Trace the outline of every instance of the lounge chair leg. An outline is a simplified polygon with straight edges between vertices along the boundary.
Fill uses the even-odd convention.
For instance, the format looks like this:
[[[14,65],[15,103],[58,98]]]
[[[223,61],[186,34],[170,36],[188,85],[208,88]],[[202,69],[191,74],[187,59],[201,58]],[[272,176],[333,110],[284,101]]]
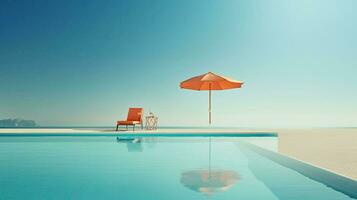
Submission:
[[[126,129],[128,129],[128,125],[126,125]]]
[[[133,126],[133,132],[135,129],[135,123]]]
[[[143,131],[143,123],[141,121],[141,128]]]
[[[118,130],[119,125],[117,123],[116,130],[117,132]]]

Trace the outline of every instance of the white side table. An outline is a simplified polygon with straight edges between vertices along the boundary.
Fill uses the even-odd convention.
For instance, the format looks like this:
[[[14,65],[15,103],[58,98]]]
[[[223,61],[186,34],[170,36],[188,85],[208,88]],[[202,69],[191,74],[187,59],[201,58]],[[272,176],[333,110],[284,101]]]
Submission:
[[[146,120],[145,125],[145,129],[148,130],[155,130],[157,129],[158,117],[152,116],[146,116],[145,118]]]

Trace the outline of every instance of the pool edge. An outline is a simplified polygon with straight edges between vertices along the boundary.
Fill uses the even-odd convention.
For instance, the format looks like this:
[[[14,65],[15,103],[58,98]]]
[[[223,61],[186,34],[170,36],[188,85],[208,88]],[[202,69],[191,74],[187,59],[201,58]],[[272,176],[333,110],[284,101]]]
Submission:
[[[257,153],[281,165],[291,169],[313,180],[321,183],[352,198],[357,199],[357,181],[349,177],[342,175],[319,166],[314,165],[310,163],[297,159],[281,153],[272,151],[246,142],[240,142],[244,146]]]
[[[42,137],[40,136],[47,137],[54,137],[52,136],[61,137],[63,136],[68,137],[78,137],[83,136],[90,137],[111,136],[122,137],[120,136],[129,137],[277,137],[279,133],[273,132],[241,132],[223,133],[201,132],[194,133],[176,132],[170,132],[166,133],[0,133],[0,137]]]

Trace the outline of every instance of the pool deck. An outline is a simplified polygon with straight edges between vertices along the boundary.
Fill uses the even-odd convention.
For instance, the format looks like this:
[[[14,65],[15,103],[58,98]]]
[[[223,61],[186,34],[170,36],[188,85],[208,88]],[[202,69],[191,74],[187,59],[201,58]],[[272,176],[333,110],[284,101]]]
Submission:
[[[357,181],[357,128],[316,128],[314,129],[286,129],[276,130],[278,133],[278,152],[292,158],[306,162],[344,176],[348,177]]]
[[[272,129],[268,130],[246,129],[161,129],[153,131],[142,130],[138,129],[134,132],[132,130],[116,132],[113,128],[30,128],[26,129],[14,128],[1,128],[0,135],[17,135],[21,136],[25,135],[47,135],[52,134],[56,136],[67,135],[86,135],[90,136],[103,135],[125,135],[138,134],[158,136],[167,135],[177,136],[178,134],[182,136],[193,134],[197,136],[203,135],[244,136],[252,136],[256,137],[263,136],[277,136],[277,148],[279,153],[286,155],[290,157],[328,170],[355,180],[357,180],[357,128],[325,128],[303,129]]]
[[[136,129],[134,132],[132,129],[115,131],[115,129],[110,128],[104,129],[106,128],[29,128],[25,129],[21,128],[16,128],[12,129],[2,128],[0,131],[0,136],[144,136],[159,136],[163,137],[186,136],[198,137],[203,136],[231,137],[276,137],[278,133],[274,132],[265,130],[229,129],[166,129],[150,130],[146,130]]]
[[[276,134],[276,132],[269,130],[263,130],[241,129],[166,129],[162,128],[155,130],[147,130],[135,129],[135,131],[129,128],[128,130],[122,129],[115,131],[115,129],[106,128],[0,128],[0,134],[15,134],[19,133],[24,134],[41,134],[39,133],[47,134],[51,133],[64,134],[106,134],[104,133],[111,134],[154,134],[152,135],[161,134],[171,134],[175,133],[188,134],[193,134],[191,133],[200,134],[213,133],[236,134],[238,133],[243,134],[255,134],[259,135],[260,134],[264,135],[268,133],[269,134]]]

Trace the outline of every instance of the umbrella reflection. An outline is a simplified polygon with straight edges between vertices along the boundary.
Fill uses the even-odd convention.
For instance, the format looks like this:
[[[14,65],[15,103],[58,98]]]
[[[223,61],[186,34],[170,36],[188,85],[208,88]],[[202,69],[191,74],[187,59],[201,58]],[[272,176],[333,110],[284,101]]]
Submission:
[[[211,137],[209,137],[208,160],[208,169],[200,170],[192,170],[186,171],[181,174],[181,183],[186,187],[194,191],[203,193],[209,196],[216,192],[225,192],[236,183],[239,179],[239,174],[232,170],[223,170],[211,169]]]
[[[190,171],[182,172],[181,183],[188,188],[194,191],[203,193],[209,196],[216,192],[222,192],[226,191],[231,187],[239,180],[239,176],[236,172],[229,170],[192,170]]]

